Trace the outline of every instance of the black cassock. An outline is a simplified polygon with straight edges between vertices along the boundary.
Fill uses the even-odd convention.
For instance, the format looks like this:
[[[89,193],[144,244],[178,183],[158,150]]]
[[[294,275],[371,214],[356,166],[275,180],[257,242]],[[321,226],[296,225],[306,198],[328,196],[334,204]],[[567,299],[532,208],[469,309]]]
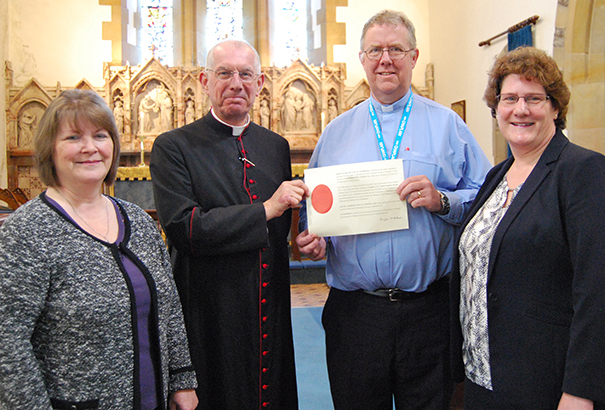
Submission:
[[[150,167],[158,216],[166,234],[173,264],[174,276],[183,306],[192,358],[198,377],[199,409],[276,409],[298,409],[291,323],[289,268],[287,241],[291,218],[290,212],[267,222],[263,202],[269,199],[283,181],[292,179],[288,141],[278,135],[251,122],[240,137],[232,136],[232,128],[221,123],[209,113],[193,123],[159,136],[154,143]]]

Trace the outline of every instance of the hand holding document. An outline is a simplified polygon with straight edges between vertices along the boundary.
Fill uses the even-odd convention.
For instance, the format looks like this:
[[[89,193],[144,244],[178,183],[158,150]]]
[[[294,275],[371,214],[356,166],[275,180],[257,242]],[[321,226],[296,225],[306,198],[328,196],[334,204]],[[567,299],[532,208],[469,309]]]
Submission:
[[[389,231],[409,228],[406,202],[399,199],[396,189],[404,179],[402,160],[389,160],[340,165],[309,169],[305,170],[305,182],[312,194],[307,200],[308,232],[321,236],[338,236]]]

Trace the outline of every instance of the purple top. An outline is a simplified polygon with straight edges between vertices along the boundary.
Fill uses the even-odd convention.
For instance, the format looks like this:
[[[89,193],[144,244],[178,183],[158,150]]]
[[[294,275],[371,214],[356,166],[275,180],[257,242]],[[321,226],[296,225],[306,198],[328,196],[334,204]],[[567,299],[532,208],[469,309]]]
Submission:
[[[139,359],[140,365],[139,372],[141,403],[141,410],[153,410],[157,408],[156,379],[155,367],[152,359],[152,355],[157,355],[157,351],[151,344],[150,331],[151,295],[148,283],[143,273],[137,266],[123,251],[119,246],[124,237],[125,226],[123,218],[119,216],[118,221],[119,228],[118,237],[115,243],[117,245],[125,271],[132,285],[133,296],[135,300],[136,310],[138,342],[138,350],[135,345],[135,352],[139,351]],[[57,202],[47,196],[47,198],[53,205],[73,222],[79,226]],[[111,201],[116,211],[116,215],[121,216],[121,213],[116,203],[112,199]]]

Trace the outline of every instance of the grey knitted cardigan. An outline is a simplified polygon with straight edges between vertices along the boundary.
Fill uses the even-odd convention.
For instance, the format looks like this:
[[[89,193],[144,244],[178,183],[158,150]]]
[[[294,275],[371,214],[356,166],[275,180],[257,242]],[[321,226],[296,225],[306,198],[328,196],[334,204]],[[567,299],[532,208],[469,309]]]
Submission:
[[[122,270],[117,245],[103,242],[86,233],[52,206],[43,194],[22,206],[9,217],[0,229],[0,409],[51,409],[51,398],[55,408],[94,409],[139,409],[138,380],[134,375],[139,351],[134,350],[136,335],[136,314],[130,281]],[[172,276],[168,255],[158,230],[149,216],[137,206],[117,199],[125,225],[123,250],[137,261],[150,286],[152,317],[159,331],[149,333],[153,344],[160,347],[162,384],[157,390],[163,392],[164,402],[159,404],[160,409],[166,409],[168,394],[178,390],[195,388],[197,384],[189,354],[181,307]]]

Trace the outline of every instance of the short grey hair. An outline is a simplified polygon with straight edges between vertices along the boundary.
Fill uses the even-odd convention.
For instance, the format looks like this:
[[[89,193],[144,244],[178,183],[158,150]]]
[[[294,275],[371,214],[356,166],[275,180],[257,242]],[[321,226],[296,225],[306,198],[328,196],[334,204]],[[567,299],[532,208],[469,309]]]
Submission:
[[[407,30],[409,34],[408,37],[408,41],[412,49],[416,49],[416,44],[415,27],[409,18],[402,12],[386,9],[377,13],[366,22],[363,28],[360,43],[360,49],[363,51],[365,36],[368,30],[375,25],[381,25],[388,24],[397,26],[398,25],[403,25]]]
[[[238,49],[248,48],[254,52],[255,58],[254,65],[254,69],[257,74],[260,74],[261,70],[260,57],[258,53],[255,48],[250,45],[247,41],[239,39],[226,39],[221,41],[216,44],[209,50],[207,54],[205,68],[208,69],[214,69],[214,52],[217,47],[225,44],[226,43],[230,43],[234,45]]]

